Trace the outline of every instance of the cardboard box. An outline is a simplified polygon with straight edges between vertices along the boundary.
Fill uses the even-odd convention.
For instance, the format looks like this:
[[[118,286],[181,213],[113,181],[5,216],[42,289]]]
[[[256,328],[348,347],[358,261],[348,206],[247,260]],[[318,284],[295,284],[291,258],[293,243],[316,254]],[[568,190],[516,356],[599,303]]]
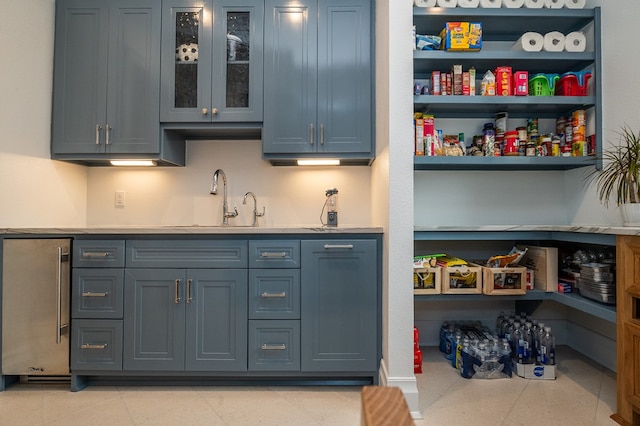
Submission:
[[[525,364],[514,363],[515,367],[514,370],[518,376],[528,379],[556,380],[556,365],[547,365]]]
[[[454,64],[451,71],[453,84],[452,82],[453,89],[452,92],[453,95],[462,95],[463,89],[463,76],[462,65]]]
[[[489,295],[521,295],[526,294],[526,278],[527,268],[523,267],[516,267],[494,268],[483,267],[483,293]]]
[[[482,266],[470,262],[467,266],[460,266],[442,267],[442,294],[482,294],[483,290],[482,281],[483,277],[482,270]]]
[[[527,252],[519,264],[525,267],[534,270],[534,288],[547,292],[557,292],[558,278],[558,249],[554,247],[524,246],[519,246],[520,249],[527,248]]]
[[[426,268],[414,268],[414,294],[418,295],[431,294],[440,294],[442,282],[441,273],[441,267],[428,267]]]
[[[441,89],[441,75],[440,71],[433,71],[431,77],[431,91],[432,95],[440,95],[442,94]]]
[[[513,74],[514,87],[513,88],[514,92],[512,93],[516,96],[528,96],[528,71],[515,71]]]
[[[535,275],[533,270],[531,269],[527,269],[526,280],[527,291],[528,290],[532,290],[534,287],[534,279]]]
[[[506,66],[496,67],[494,74],[495,75],[496,87],[496,96],[511,96],[513,92],[512,83],[513,83],[512,68]]]
[[[482,24],[478,22],[447,22],[441,32],[440,37],[442,38],[441,49],[449,51],[479,51],[482,47]]]

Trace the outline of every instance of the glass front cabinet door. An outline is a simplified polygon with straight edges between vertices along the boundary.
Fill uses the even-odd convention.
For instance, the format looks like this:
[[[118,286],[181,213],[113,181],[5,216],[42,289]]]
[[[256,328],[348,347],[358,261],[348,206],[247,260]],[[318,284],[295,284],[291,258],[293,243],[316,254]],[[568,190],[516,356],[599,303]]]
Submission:
[[[163,2],[161,122],[262,122],[263,41],[263,22],[264,6],[262,1],[248,0],[196,1],[182,0],[168,0]]]

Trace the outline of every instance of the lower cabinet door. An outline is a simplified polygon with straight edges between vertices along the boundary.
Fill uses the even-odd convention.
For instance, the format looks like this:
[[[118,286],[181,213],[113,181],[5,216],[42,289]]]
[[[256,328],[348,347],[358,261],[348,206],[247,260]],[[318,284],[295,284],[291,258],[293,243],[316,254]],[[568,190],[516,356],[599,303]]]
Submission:
[[[184,371],[184,363],[185,303],[184,299],[185,285],[185,269],[125,269],[124,309],[124,355],[123,366],[125,370]]]
[[[248,278],[246,269],[188,269],[187,273],[186,292],[186,313],[185,348],[186,354],[185,367],[186,371],[247,371],[247,310]]]
[[[73,373],[84,370],[122,370],[123,366],[122,340],[123,336],[123,320],[102,320],[72,319],[71,336],[70,366]]]
[[[300,371],[300,322],[296,320],[251,320],[249,323],[249,371]]]
[[[302,371],[345,372],[370,372],[378,369],[378,298],[377,249],[376,240],[303,240],[301,244],[301,305]]]

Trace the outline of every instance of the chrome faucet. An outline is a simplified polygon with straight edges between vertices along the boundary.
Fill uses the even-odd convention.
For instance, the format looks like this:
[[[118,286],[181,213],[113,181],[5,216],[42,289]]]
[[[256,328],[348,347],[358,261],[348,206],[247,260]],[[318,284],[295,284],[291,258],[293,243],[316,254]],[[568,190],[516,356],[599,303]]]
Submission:
[[[243,204],[246,204],[247,198],[249,196],[253,197],[254,204],[254,208],[253,213],[254,217],[253,224],[252,226],[257,227],[258,225],[258,217],[261,217],[265,215],[265,208],[263,205],[263,210],[260,214],[257,209],[257,199],[254,193],[252,192],[246,192],[243,199]]]
[[[221,168],[215,171],[213,176],[210,194],[215,195],[217,194],[218,178],[220,174],[222,176],[223,184],[223,218],[222,225],[227,227],[228,223],[228,218],[230,218],[238,216],[238,212],[236,207],[234,207],[234,212],[229,212],[228,208],[227,197],[227,181],[225,173]]]

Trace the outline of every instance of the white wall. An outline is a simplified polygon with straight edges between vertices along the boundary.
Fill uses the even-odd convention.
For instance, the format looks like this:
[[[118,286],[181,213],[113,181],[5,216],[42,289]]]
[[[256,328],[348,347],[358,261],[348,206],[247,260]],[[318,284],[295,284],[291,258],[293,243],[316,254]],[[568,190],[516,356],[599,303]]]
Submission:
[[[1,4],[0,25],[1,38],[0,49],[0,187],[0,227],[80,226],[85,224],[86,212],[86,168],[50,160],[49,148],[53,60],[54,0],[29,0],[15,1],[3,0]]]

